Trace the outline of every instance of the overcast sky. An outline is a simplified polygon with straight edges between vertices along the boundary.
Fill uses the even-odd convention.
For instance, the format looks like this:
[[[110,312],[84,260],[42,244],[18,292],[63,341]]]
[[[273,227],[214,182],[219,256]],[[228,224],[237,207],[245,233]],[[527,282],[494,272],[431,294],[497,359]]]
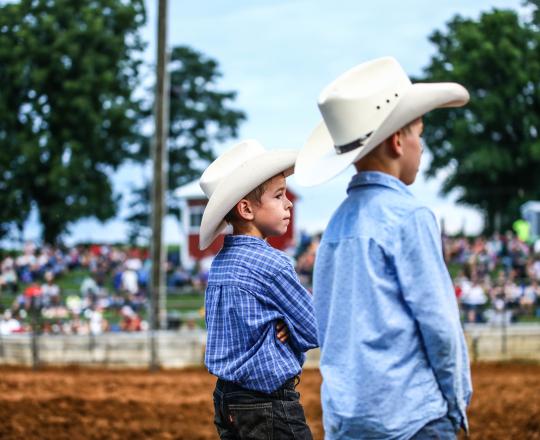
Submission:
[[[419,75],[436,49],[428,42],[428,36],[436,29],[444,29],[446,24],[455,14],[475,18],[482,12],[497,8],[521,8],[521,0],[423,0],[407,1],[387,0],[369,1],[347,0],[319,1],[258,1],[252,0],[220,1],[192,2],[169,1],[169,46],[189,45],[218,61],[223,75],[220,89],[238,91],[238,97],[235,106],[245,111],[248,118],[241,128],[240,138],[255,138],[268,148],[300,148],[320,119],[316,101],[321,89],[342,72],[369,59],[389,55],[396,57],[410,75]],[[297,227],[311,232],[323,230],[332,213],[345,196],[345,190],[352,173],[351,169],[326,184],[313,188],[301,188],[291,177],[290,186],[301,196],[297,204]],[[464,226],[469,233],[478,232],[482,226],[478,212],[454,205],[452,197],[445,199],[438,196],[440,180],[427,181],[420,175],[411,188],[416,196],[427,204],[445,224],[448,232],[454,232]],[[126,226],[119,219],[103,224],[92,220],[78,222],[72,229],[69,242],[85,240],[109,241],[125,239]],[[155,42],[157,10],[157,0],[147,0],[148,23],[142,35],[149,43],[145,59],[155,61]],[[142,178],[141,172],[125,166],[115,177],[115,190],[123,192]],[[174,221],[166,221],[166,238],[167,242],[178,242],[179,227]],[[217,148],[219,153],[237,141],[232,141]],[[35,227],[28,227],[29,239],[35,231]],[[422,169],[430,158],[425,154]]]

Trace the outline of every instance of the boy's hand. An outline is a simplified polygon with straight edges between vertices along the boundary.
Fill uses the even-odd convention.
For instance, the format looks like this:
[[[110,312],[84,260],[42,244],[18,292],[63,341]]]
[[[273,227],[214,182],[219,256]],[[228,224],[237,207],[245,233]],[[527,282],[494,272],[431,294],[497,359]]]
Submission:
[[[284,322],[280,320],[278,320],[276,326],[276,334],[277,338],[280,342],[284,343],[288,340],[289,336],[289,332],[288,328]]]

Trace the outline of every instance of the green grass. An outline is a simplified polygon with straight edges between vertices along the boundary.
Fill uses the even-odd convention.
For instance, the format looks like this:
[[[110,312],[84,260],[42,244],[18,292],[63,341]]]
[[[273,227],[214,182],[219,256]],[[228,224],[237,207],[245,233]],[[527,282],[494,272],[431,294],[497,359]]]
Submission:
[[[166,301],[167,314],[178,314],[182,320],[191,319],[201,328],[205,327],[204,320],[202,313],[204,305],[204,294],[194,289],[191,292],[183,293],[173,290],[167,294]],[[84,279],[91,274],[89,271],[84,269],[77,269],[59,276],[55,281],[61,289],[61,296],[64,303],[67,296],[71,293],[76,293],[80,295],[80,287]],[[18,294],[24,292],[28,284],[19,283],[19,291],[16,295],[5,292],[0,292],[0,306],[3,310],[10,307]],[[104,318],[111,323],[118,323],[121,319],[117,311],[111,310],[104,310]],[[106,277],[105,286],[108,291],[113,293],[112,277]],[[139,312],[142,319],[147,319],[148,312],[145,307]],[[41,285],[44,281],[38,281]]]
[[[4,310],[8,308],[12,305],[14,297],[14,295],[9,294],[3,291],[0,295],[0,307],[3,311]]]
[[[187,294],[185,295],[167,295],[166,306],[168,310],[187,311],[198,310],[204,306],[204,294]]]
[[[457,276],[460,270],[462,270],[463,266],[461,264],[455,263],[450,263],[447,265],[451,278],[453,279]]]
[[[74,292],[72,291],[80,292],[80,287],[84,279],[89,275],[89,271],[82,269],[75,269],[75,270],[65,273],[55,280],[62,292]]]
[[[204,301],[204,294],[195,290],[185,293],[179,293],[175,290],[168,293],[166,299],[166,307],[168,315],[173,315],[177,314],[182,320],[188,319],[193,321],[198,327],[205,328],[203,315]],[[68,293],[75,292],[80,293],[80,286],[85,277],[89,275],[89,271],[82,269],[76,269],[59,277],[56,281],[61,289],[63,301]],[[4,310],[12,305],[15,295],[2,292],[0,295],[0,305]],[[118,323],[120,316],[116,311],[110,310],[104,310],[104,318],[113,323]],[[532,316],[519,316],[517,322],[523,322],[540,323],[540,317]],[[452,276],[456,276],[462,265],[456,264],[450,264],[449,269]],[[109,292],[113,292],[112,283],[112,278],[108,277],[105,284]],[[139,312],[143,319],[147,319],[147,310],[144,309]],[[23,292],[27,285],[19,284],[19,291]]]
[[[533,316],[528,315],[524,316],[520,316],[517,318],[517,322],[522,323],[536,323],[540,324],[540,317],[536,316]]]

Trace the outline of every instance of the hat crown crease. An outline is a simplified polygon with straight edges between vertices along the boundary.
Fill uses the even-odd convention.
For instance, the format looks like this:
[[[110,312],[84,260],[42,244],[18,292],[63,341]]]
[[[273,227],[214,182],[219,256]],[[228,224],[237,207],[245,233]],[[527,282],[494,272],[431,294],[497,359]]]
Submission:
[[[336,147],[348,145],[366,137],[377,129],[395,108],[403,95],[412,85],[411,81],[398,63],[393,59],[384,59],[383,62],[357,66],[339,77],[322,92],[319,98],[318,104],[321,113]]]
[[[257,141],[251,140],[246,140],[236,145],[234,149],[227,151],[209,166],[202,175],[200,179],[200,187],[209,199],[211,196],[222,181],[240,168],[247,162],[263,154],[266,150]]]
[[[363,63],[345,72],[323,89],[317,102],[323,119],[312,132],[299,153],[295,168],[298,183],[305,186],[311,186],[326,182],[366,155],[393,133],[428,112],[436,108],[464,106],[468,101],[469,95],[465,88],[457,83],[412,83],[405,71],[393,57],[383,57]]]

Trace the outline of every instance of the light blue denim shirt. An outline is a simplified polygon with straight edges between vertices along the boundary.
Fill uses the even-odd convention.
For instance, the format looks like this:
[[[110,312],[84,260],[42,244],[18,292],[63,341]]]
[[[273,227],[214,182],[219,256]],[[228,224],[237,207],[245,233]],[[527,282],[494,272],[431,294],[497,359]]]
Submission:
[[[448,414],[457,429],[462,426],[467,430],[466,407],[469,403],[472,391],[468,356],[453,287],[442,254],[440,233],[433,213],[417,201],[402,182],[387,174],[376,172],[361,172],[354,176],[348,188],[348,196],[333,216],[322,238],[317,255],[314,274],[314,301],[321,351],[323,421],[327,439],[408,439],[429,422]]]

